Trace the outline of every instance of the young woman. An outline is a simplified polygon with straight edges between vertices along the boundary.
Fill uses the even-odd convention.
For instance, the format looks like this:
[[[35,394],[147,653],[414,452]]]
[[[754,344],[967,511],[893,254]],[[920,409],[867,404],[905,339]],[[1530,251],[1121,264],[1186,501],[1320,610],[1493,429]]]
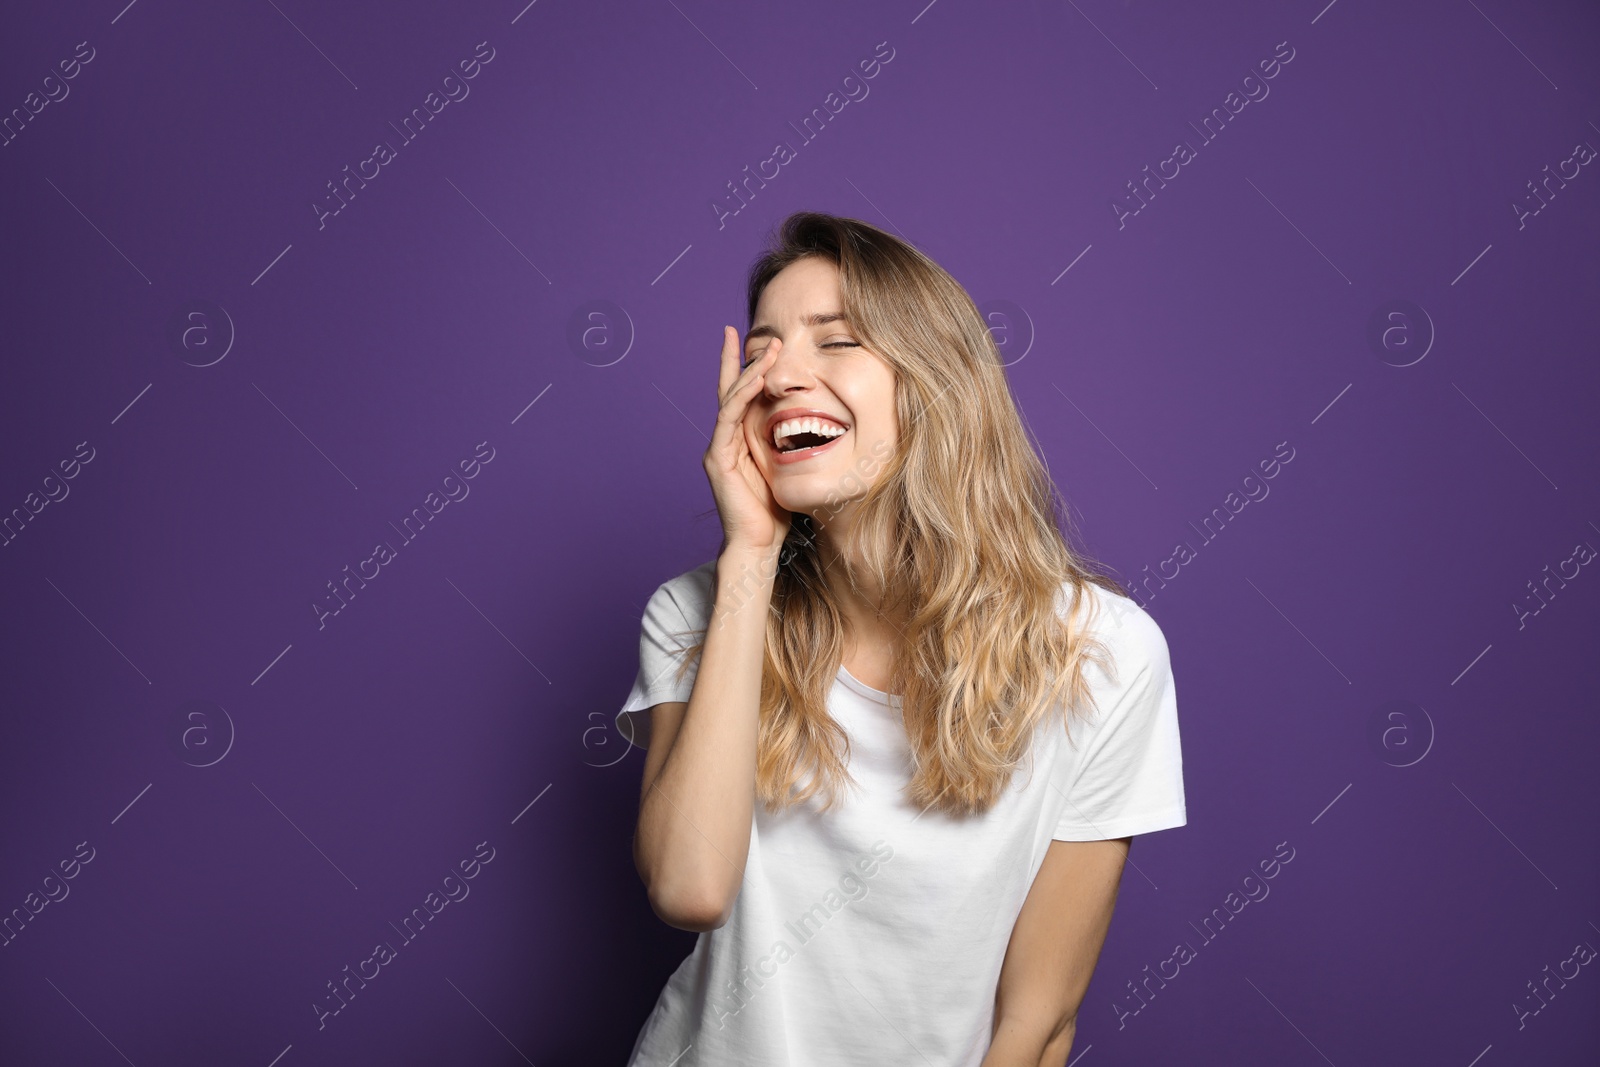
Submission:
[[[778,246],[757,261],[748,280],[748,334],[724,328],[717,425],[703,461],[726,537],[716,558],[659,586],[643,614],[640,672],[619,720],[646,749],[634,857],[654,911],[669,925],[701,933],[638,1034],[629,1067],[1058,1066],[1066,1061],[1081,1000],[1105,938],[1131,836],[1186,824],[1175,692],[1166,643],[1157,623],[1063,539],[1059,494],[1030,446],[989,331],[969,296],[946,272],[906,242],[857,220],[806,212],[786,219]]]

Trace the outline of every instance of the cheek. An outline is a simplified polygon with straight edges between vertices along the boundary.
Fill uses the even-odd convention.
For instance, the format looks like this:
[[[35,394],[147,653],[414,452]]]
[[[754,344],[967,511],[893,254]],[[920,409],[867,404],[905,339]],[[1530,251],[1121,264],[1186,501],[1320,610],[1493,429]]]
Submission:
[[[897,448],[899,440],[898,421],[894,411],[890,409],[874,418],[869,426],[858,442],[858,447],[880,458],[886,458]]]

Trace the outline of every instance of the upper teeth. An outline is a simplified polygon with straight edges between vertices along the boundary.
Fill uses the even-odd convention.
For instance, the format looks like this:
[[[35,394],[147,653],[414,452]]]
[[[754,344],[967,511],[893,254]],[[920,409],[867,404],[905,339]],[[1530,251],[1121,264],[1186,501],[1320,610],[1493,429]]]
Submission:
[[[773,434],[775,444],[781,448],[786,438],[805,433],[809,433],[831,438],[841,435],[848,429],[831,421],[813,417],[803,417],[780,422],[775,428]]]

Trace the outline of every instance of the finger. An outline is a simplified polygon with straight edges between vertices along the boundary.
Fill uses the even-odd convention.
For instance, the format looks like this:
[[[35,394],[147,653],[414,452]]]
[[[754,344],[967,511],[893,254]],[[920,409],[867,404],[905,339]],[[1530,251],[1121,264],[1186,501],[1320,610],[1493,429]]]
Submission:
[[[719,418],[726,413],[730,405],[741,404],[741,409],[738,417],[742,417],[743,410],[753,399],[766,373],[770,368],[773,355],[772,351],[768,350],[751,362],[740,376],[721,398],[719,409]]]
[[[740,347],[737,332],[734,327],[725,325],[723,332],[723,344],[720,361],[718,394],[719,398],[725,397],[729,389],[740,373],[739,360]]]
[[[739,378],[719,393],[720,403],[725,403],[753,377],[769,368],[777,350],[778,343],[775,339],[761,354],[742,366]]]
[[[775,337],[771,337],[762,351],[760,355],[755,358],[758,359],[775,356],[782,344],[781,340]]]
[[[745,377],[734,385],[718,413],[711,443],[711,450],[724,456],[725,460],[732,454],[747,452],[750,448],[745,426],[750,407],[755,398],[764,387],[765,374],[769,361],[769,352],[751,364]],[[737,447],[741,441],[745,448]]]
[[[740,431],[753,399],[764,386],[764,374],[759,361],[751,366],[753,371],[735,385],[719,410],[717,420],[719,432],[726,431],[723,438],[725,444],[729,436]]]

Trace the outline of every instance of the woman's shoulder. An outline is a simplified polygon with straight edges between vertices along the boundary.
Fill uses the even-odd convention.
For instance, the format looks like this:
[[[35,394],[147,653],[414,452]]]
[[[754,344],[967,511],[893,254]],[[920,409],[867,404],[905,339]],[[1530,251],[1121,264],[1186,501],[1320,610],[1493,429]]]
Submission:
[[[707,595],[714,590],[717,561],[715,557],[693,568],[667,579],[662,585],[671,588],[674,592]]]
[[[660,584],[651,598],[651,610],[661,612],[672,608],[691,628],[703,629],[709,616],[715,593],[717,560],[713,558],[691,569],[670,578]]]
[[[1090,581],[1080,583],[1085,596],[1085,611],[1079,615],[1079,623],[1084,633],[1104,643],[1118,662],[1134,661],[1140,664],[1167,662],[1169,651],[1164,633],[1154,618],[1132,598],[1117,591]],[[1074,582],[1063,582],[1062,590],[1063,616],[1071,610],[1074,600]]]

